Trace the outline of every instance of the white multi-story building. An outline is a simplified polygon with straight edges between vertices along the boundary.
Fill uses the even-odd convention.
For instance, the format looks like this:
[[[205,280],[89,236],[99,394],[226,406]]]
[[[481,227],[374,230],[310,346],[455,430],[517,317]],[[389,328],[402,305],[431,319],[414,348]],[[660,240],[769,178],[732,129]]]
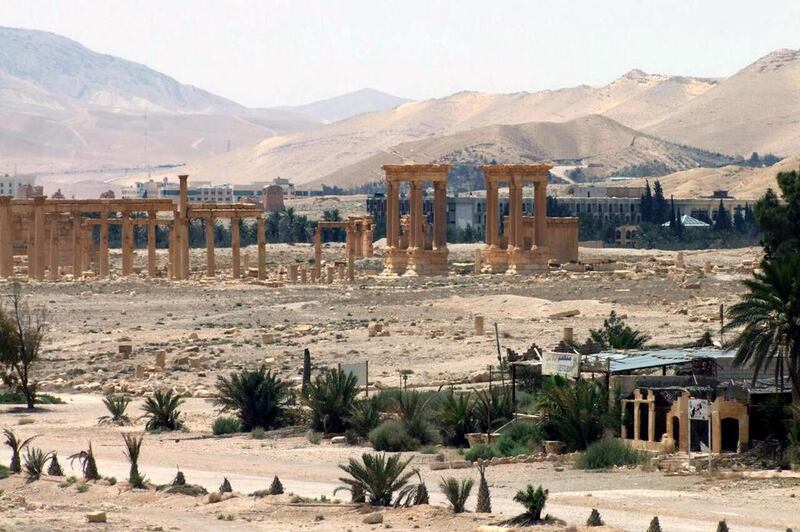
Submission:
[[[16,197],[20,186],[25,185],[32,187],[35,186],[36,177],[33,175],[21,175],[11,176],[7,174],[0,176],[0,196],[11,196]]]

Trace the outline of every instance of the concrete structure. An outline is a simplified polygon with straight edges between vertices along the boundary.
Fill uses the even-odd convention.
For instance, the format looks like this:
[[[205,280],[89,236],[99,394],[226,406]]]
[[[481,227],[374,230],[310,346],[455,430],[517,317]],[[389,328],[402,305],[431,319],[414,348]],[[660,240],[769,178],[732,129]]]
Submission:
[[[20,175],[10,176],[9,174],[0,175],[0,196],[9,196],[16,197],[20,186],[35,187],[35,175]]]
[[[243,218],[256,218],[260,230],[258,276],[263,279],[266,275],[266,251],[263,233],[263,213],[254,205],[211,203],[188,204],[188,176],[182,174],[179,178],[180,195],[177,207],[170,199],[47,200],[43,195],[27,200],[13,200],[9,197],[0,197],[0,276],[7,278],[14,276],[14,255],[27,255],[27,277],[38,280],[57,280],[66,272],[77,278],[85,274],[96,274],[100,277],[109,277],[109,226],[121,225],[122,276],[134,274],[134,255],[133,226],[147,225],[148,276],[153,277],[158,275],[156,251],[156,225],[166,226],[170,232],[168,273],[172,279],[188,279],[190,271],[188,228],[191,219],[202,218],[206,220],[206,275],[213,276],[217,272],[214,251],[214,221],[219,218],[229,218],[236,229],[232,230],[233,271],[235,277],[239,277],[239,220]],[[95,226],[99,226],[99,242],[94,250],[93,231]]]
[[[382,167],[386,174],[387,196],[385,268],[384,273],[389,274],[425,275],[447,273],[449,252],[446,240],[447,214],[446,196],[447,174],[452,165],[414,164],[410,165],[386,165]],[[404,247],[401,242],[401,229],[402,223],[399,206],[400,196],[400,186],[408,182],[409,192],[409,212],[405,234],[407,243]],[[425,183],[433,183],[434,195],[433,224],[426,223],[423,216],[423,194]]]
[[[263,189],[261,200],[263,210],[270,213],[275,212],[280,212],[285,210],[283,189],[278,185],[269,185]]]

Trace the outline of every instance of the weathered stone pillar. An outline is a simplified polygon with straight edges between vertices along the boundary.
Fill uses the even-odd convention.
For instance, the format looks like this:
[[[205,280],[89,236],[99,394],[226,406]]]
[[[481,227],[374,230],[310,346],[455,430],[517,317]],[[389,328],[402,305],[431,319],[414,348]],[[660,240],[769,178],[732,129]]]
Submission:
[[[240,229],[239,225],[240,221],[238,217],[233,217],[231,220],[231,243],[232,265],[232,274],[234,278],[238,279],[241,277],[240,256]]]
[[[59,280],[59,256],[58,213],[52,215],[50,226],[49,266],[48,275],[49,280],[54,281]]]
[[[108,212],[104,209],[100,214],[100,233],[98,254],[99,270],[99,274],[101,278],[105,278],[109,276],[109,235]]]
[[[8,278],[13,276],[13,267],[14,263],[13,250],[13,230],[11,206],[11,196],[0,196],[0,277]]]
[[[446,188],[446,182],[434,182],[434,249],[441,249],[447,247],[447,211]]]
[[[549,244],[548,240],[547,221],[547,207],[546,182],[537,182],[534,183],[535,214],[534,244],[537,248],[542,250],[547,248]]]
[[[34,226],[33,249],[33,256],[35,257],[34,278],[38,280],[43,280],[46,261],[45,252],[45,214],[44,210],[45,196],[38,196],[33,198],[34,206]]]
[[[298,279],[298,264],[293,263],[288,265],[288,273],[289,281],[292,283],[296,283]]]
[[[355,243],[355,236],[350,224],[346,229],[346,270],[347,280],[351,282],[354,280]]]
[[[487,246],[495,247],[499,246],[498,223],[498,188],[496,183],[490,182],[486,182],[486,203],[485,207],[486,217],[485,238]]]
[[[415,181],[410,181],[410,220],[409,243],[409,249],[421,247],[421,227],[422,216],[421,187],[419,183]]]
[[[366,257],[370,257],[374,256],[374,249],[373,245],[374,237],[374,227],[370,217],[370,221],[365,228],[363,235],[362,241],[363,249],[362,255]]]
[[[206,250],[207,268],[206,275],[209,277],[215,277],[215,258],[214,235],[214,215],[208,214],[205,220],[205,230]]]
[[[399,218],[400,214],[399,199],[399,183],[394,181],[388,181],[387,186],[387,246],[396,247],[399,245],[399,241],[400,223]]]
[[[263,216],[257,216],[257,236],[258,258],[258,278],[262,280],[266,278],[266,253],[265,230],[265,222]]]
[[[180,273],[178,278],[183,279],[188,279],[190,274],[190,259],[189,236],[188,196],[188,175],[179,175],[179,224],[178,233],[180,236],[180,251],[179,255],[180,265],[179,271]]]
[[[321,241],[322,237],[321,234],[322,228],[318,223],[315,230],[314,251],[315,264],[314,269],[316,278],[318,279],[321,277],[322,257]]]
[[[126,212],[122,212],[121,237],[122,259],[122,276],[130,276],[133,272],[133,246],[132,223],[130,217],[130,213]]]
[[[82,242],[83,230],[81,221],[81,215],[80,211],[73,211],[71,215],[72,227],[72,257],[73,279],[76,280],[81,276],[83,269],[83,256],[82,258],[83,248]]]
[[[148,211],[147,235],[148,247],[148,275],[150,278],[154,278],[157,272],[156,261],[156,211]]]
[[[308,273],[306,265],[302,265],[300,268],[300,282],[305,285],[308,281]]]
[[[87,221],[83,221],[81,224],[82,237],[81,254],[81,260],[80,275],[82,276],[83,272],[87,272],[90,270],[92,243],[93,245],[93,225]]]
[[[521,249],[523,245],[523,184],[520,182],[514,182],[513,191],[513,202],[515,206],[513,221],[513,235],[514,237],[513,244],[516,249]]]

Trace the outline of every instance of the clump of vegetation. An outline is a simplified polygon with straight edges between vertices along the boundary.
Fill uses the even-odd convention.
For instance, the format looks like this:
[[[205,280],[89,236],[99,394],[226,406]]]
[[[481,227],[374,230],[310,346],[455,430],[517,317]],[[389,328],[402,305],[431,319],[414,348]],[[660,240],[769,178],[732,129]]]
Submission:
[[[482,443],[478,443],[470,448],[464,453],[464,458],[469,461],[473,462],[481,460],[487,460],[492,458],[498,456],[493,446]]]
[[[137,435],[132,433],[125,433],[122,435],[126,448],[124,452],[130,463],[129,482],[132,488],[137,488],[141,489],[146,487],[146,479],[139,473],[138,464],[143,438],[142,434]]]
[[[261,427],[255,427],[251,432],[251,438],[259,440],[264,439],[266,435],[266,431]]]
[[[110,415],[102,416],[98,418],[98,424],[113,424],[121,426],[130,424],[130,420],[125,412],[130,402],[129,398],[122,395],[117,395],[109,394],[103,399],[103,403],[108,411]]]
[[[400,423],[408,436],[420,443],[416,446],[436,443],[437,438],[429,419],[431,412],[430,408],[432,401],[437,398],[437,394],[425,394],[415,391],[405,391],[396,396],[390,408],[400,418]]]
[[[478,464],[478,470],[480,478],[478,493],[478,499],[476,507],[476,513],[491,513],[491,498],[487,481],[485,477],[486,464],[482,462]]]
[[[23,394],[15,390],[11,391],[7,391],[0,393],[0,404],[9,404],[13,405],[22,404],[27,404],[27,400]],[[48,394],[43,394],[37,393],[35,400],[37,404],[66,404],[61,398]]]
[[[716,531],[719,532],[729,532],[729,528],[725,520],[721,520],[718,524]]]
[[[256,370],[243,370],[238,373],[234,373],[227,377],[222,376],[218,377],[217,384],[218,396],[214,402],[221,407],[223,412],[234,412],[241,423],[241,430],[248,432],[258,427],[265,429],[279,428],[284,425],[285,406],[289,395],[287,385],[264,366]]]
[[[43,308],[31,309],[23,297],[21,284],[14,282],[7,297],[8,305],[0,305],[0,363],[5,369],[3,379],[10,388],[23,395],[28,409],[33,409],[37,400],[37,384],[32,375],[33,369],[40,357],[41,346],[47,330],[47,317]]]
[[[426,484],[424,482],[418,469],[414,468],[413,472],[417,475],[419,482],[415,484],[409,484],[402,488],[399,493],[395,503],[395,507],[403,506],[407,507],[426,504],[429,504],[429,495]]]
[[[662,532],[662,528],[661,528],[659,520],[657,516],[654,516],[654,517],[651,521],[647,530],[647,532]]]
[[[474,432],[475,428],[475,419],[474,410],[471,400],[471,393],[463,394],[450,393],[444,397],[439,406],[439,411],[437,415],[438,420],[445,442],[450,445],[461,447],[467,444],[466,434]]]
[[[524,492],[521,490],[516,493],[513,500],[521,504],[526,508],[526,512],[510,520],[509,524],[524,526],[538,523],[542,521],[541,515],[547,500],[548,495],[548,491],[543,489],[541,485],[535,489],[529,484]]]
[[[602,437],[606,427],[614,427],[619,425],[619,417],[609,407],[608,395],[604,387],[594,381],[579,378],[574,383],[557,376],[545,381],[537,406],[542,416],[542,425],[546,438],[563,441],[569,450],[581,450]]]
[[[340,469],[346,472],[351,478],[339,478],[345,485],[340,489],[346,489],[354,493],[360,491],[365,494],[365,498],[372,506],[390,506],[394,493],[402,489],[415,473],[411,471],[404,471],[412,459],[402,460],[399,454],[388,456],[384,453],[376,454],[364,453],[360,462],[352,457],[347,465],[339,465]]]
[[[513,416],[513,406],[511,400],[510,394],[505,388],[494,388],[490,390],[484,390],[477,392],[474,408],[474,418],[476,427],[478,431],[488,433],[510,421]]]
[[[625,443],[615,439],[602,439],[590,445],[578,458],[575,463],[575,469],[606,469],[617,466],[633,466],[645,463],[648,459],[647,453],[633,449]]]
[[[462,479],[460,482],[452,477],[445,479],[443,478],[440,483],[440,488],[450,504],[451,508],[454,513],[463,513],[465,510],[465,505],[474,484],[473,479]]]
[[[284,487],[279,479],[276,474],[270,486],[269,491],[269,495],[279,495],[284,493]]]
[[[50,476],[63,476],[63,471],[57,457],[57,453],[54,451],[51,453],[50,464],[46,473]]]
[[[531,454],[539,450],[542,440],[542,432],[540,427],[532,423],[516,422],[507,427],[493,445],[496,454],[500,456],[517,456],[523,454]]]
[[[212,425],[212,431],[214,435],[234,434],[235,433],[241,432],[241,423],[237,418],[229,416],[222,416],[217,418],[216,418]]]
[[[421,445],[420,441],[408,434],[405,425],[398,421],[394,420],[390,420],[383,423],[374,429],[369,434],[369,440],[373,448],[378,451],[396,452],[417,450]]]
[[[39,480],[44,472],[47,462],[50,459],[51,453],[44,453],[41,449],[33,447],[27,447],[24,459],[24,467],[26,475],[26,481],[31,482]]]
[[[327,369],[306,385],[303,401],[311,410],[312,414],[311,421],[311,429],[328,433],[342,433],[348,428],[347,418],[351,413],[358,392],[356,376],[351,373],[347,373],[339,369],[333,370]]]
[[[0,464],[0,479],[4,479],[9,477],[10,475],[10,471],[8,467],[4,465]]]
[[[590,527],[599,526],[603,526],[604,524],[598,510],[593,508],[587,520],[586,525]]]
[[[85,481],[90,481],[99,480],[101,477],[98,471],[93,451],[91,441],[88,445],[88,450],[71,455],[69,458],[71,465],[76,459],[78,462]]]
[[[374,394],[371,398],[355,401],[352,405],[346,420],[349,430],[360,438],[367,438],[370,432],[379,425],[380,419],[380,411],[377,397]]]
[[[12,451],[12,456],[9,468],[10,473],[15,474],[21,473],[22,470],[21,465],[21,452],[35,437],[35,436],[22,440],[19,439],[14,432],[5,428],[3,432],[6,438],[5,443]]]
[[[142,407],[148,420],[144,428],[149,431],[169,431],[178,430],[183,427],[183,423],[180,419],[180,412],[178,409],[185,400],[178,394],[174,394],[172,390],[164,391],[160,390],[156,390],[152,396],[145,399],[145,403]]]
[[[227,477],[224,477],[223,483],[220,485],[219,490],[220,493],[231,493],[232,491],[232,487]]]
[[[590,330],[590,336],[593,342],[605,349],[640,349],[651,338],[643,333],[626,325],[624,321],[612,309],[608,318],[604,320],[602,329],[594,329]]]

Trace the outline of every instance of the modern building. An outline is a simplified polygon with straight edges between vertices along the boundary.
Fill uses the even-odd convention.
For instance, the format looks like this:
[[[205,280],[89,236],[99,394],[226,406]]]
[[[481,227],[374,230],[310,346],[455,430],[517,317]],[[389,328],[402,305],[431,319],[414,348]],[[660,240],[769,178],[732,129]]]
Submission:
[[[22,188],[26,191],[31,191],[35,192],[35,186],[36,175],[18,175],[12,176],[8,174],[4,174],[3,176],[0,176],[0,196],[10,196],[17,197],[19,189]],[[28,197],[27,192],[23,197]]]

